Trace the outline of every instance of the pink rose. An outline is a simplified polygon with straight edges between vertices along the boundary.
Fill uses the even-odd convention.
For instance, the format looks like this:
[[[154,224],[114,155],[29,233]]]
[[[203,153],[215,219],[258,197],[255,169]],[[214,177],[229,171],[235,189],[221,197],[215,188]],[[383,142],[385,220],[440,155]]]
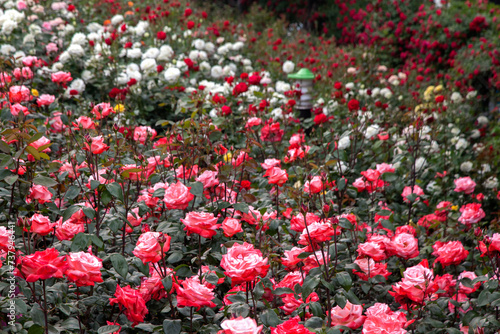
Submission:
[[[56,226],[56,223],[52,223],[49,218],[40,214],[34,214],[29,220],[30,227],[30,231],[34,233],[38,234],[41,236],[45,236],[52,232],[53,232],[53,227]]]
[[[200,283],[198,276],[194,276],[183,281],[180,285],[176,285],[177,297],[177,307],[194,307],[198,310],[202,307],[206,306],[211,307],[217,306],[212,301],[215,297],[213,291],[205,285]]]
[[[148,126],[139,126],[134,129],[134,133],[133,137],[134,141],[138,141],[142,144],[145,144],[147,139],[152,140],[156,137],[157,133],[156,130],[155,130]]]
[[[371,241],[363,243],[362,243],[358,245],[358,247],[357,251],[360,256],[366,256],[370,257],[375,261],[381,261],[387,258],[387,257],[385,253],[385,245],[382,246],[380,243],[379,243]]]
[[[312,181],[307,181],[304,185],[304,192],[312,194],[315,194],[321,192],[323,188],[323,183],[320,176],[315,176],[310,180]]]
[[[196,178],[196,181],[203,183],[204,189],[210,188],[219,184],[219,180],[217,178],[218,172],[216,171],[206,170],[200,175]]]
[[[181,221],[185,226],[184,230],[187,231],[188,236],[193,233],[198,234],[207,239],[211,238],[216,235],[216,231],[220,226],[220,224],[217,224],[217,219],[212,213],[202,212],[189,212],[184,219],[181,219]]]
[[[37,99],[37,103],[39,107],[43,106],[47,106],[51,104],[55,101],[55,96],[47,94],[43,94]]]
[[[339,226],[333,227],[330,223],[320,222],[315,222],[309,225],[303,230],[298,243],[306,246],[310,244],[318,243],[330,240],[333,235],[339,235],[341,232]]]
[[[277,159],[265,159],[263,164],[262,162],[261,164],[262,168],[266,170],[271,168],[274,167],[280,167],[281,165],[281,161]]]
[[[6,252],[10,250],[10,251],[14,251],[15,250],[11,247],[15,247],[13,241],[12,243],[10,242],[14,240],[13,234],[13,230],[8,229],[4,226],[0,226],[0,251],[4,251]]]
[[[258,326],[255,320],[251,318],[244,318],[240,316],[240,317],[230,320],[226,320],[221,323],[221,327],[223,328],[222,334],[257,334],[261,333],[263,329],[263,325]]]
[[[386,278],[392,274],[387,271],[387,263],[376,263],[373,259],[369,258],[359,258],[354,261],[355,265],[356,263],[360,268],[361,272],[357,271],[358,270],[353,270],[354,275],[355,274],[363,280],[367,281],[368,279],[376,276],[381,275]]]
[[[65,273],[69,281],[74,282],[78,287],[85,286],[94,286],[95,282],[99,283],[103,281],[100,270],[102,267],[102,260],[90,253],[82,252],[72,253],[70,252],[66,257],[68,268]]]
[[[227,250],[227,254],[222,256],[221,267],[224,269],[227,276],[231,277],[233,286],[242,283],[252,281],[258,276],[262,277],[266,277],[269,267],[267,264],[268,260],[263,258],[260,250],[256,250],[253,245],[245,242],[241,245],[237,243]]]
[[[90,117],[84,116],[80,116],[73,124],[77,129],[81,127],[84,129],[94,129],[95,127],[95,125],[93,121]]]
[[[412,235],[407,233],[400,233],[392,238],[391,242],[387,244],[387,249],[390,254],[395,255],[401,258],[405,259],[416,258],[419,254],[418,244],[418,240]]]
[[[469,225],[477,223],[483,218],[486,216],[484,211],[483,210],[480,203],[470,203],[465,205],[460,208],[460,212],[462,213],[458,220],[460,222],[465,225]]]
[[[434,251],[431,255],[437,256],[436,262],[441,263],[443,267],[453,265],[457,265],[467,258],[469,252],[465,249],[460,241],[452,241],[444,243],[437,241],[433,246]]]
[[[407,186],[403,189],[402,196],[404,200],[404,202],[409,203],[409,201],[407,198],[409,195],[414,194],[418,195],[419,196],[424,195],[423,189],[416,185],[413,187],[413,191],[412,188],[409,186]],[[421,199],[418,197],[416,197],[415,201],[419,201]]]
[[[190,201],[195,197],[190,192],[191,187],[187,187],[178,181],[176,184],[173,184],[166,188],[164,198],[163,200],[168,210],[179,209],[183,210],[187,208]]]
[[[140,292],[140,291],[133,289],[129,286],[124,287],[123,290],[118,284],[117,287],[115,294],[114,294],[116,298],[109,298],[110,305],[117,304],[120,306],[120,311],[123,308],[127,308],[124,312],[128,320],[132,321],[134,326],[143,321],[145,316],[148,312],[145,301]]]
[[[367,182],[373,182],[377,181],[380,176],[381,173],[379,171],[371,169],[367,169],[369,170],[363,171],[362,170],[361,175],[363,175]]]
[[[132,227],[136,227],[139,226],[144,218],[139,215],[139,208],[137,207],[135,208],[133,208],[127,215],[127,219],[128,221]],[[126,226],[126,231],[127,233],[131,233],[133,232],[133,228],[130,227],[128,223]]]
[[[475,188],[476,184],[470,177],[463,177],[458,179],[454,180],[455,186],[456,186],[454,190],[456,192],[464,192],[465,194],[469,194],[473,193]]]
[[[14,271],[14,276],[23,278],[28,282],[35,282],[40,279],[58,278],[62,278],[68,264],[65,261],[65,257],[60,257],[58,251],[53,248],[49,248],[43,251],[38,251],[33,254],[22,257],[19,258]]]
[[[363,326],[362,334],[403,334],[408,333],[404,328],[406,322],[406,317],[404,313],[400,312],[393,312],[387,304],[377,303],[366,310],[366,319]]]
[[[288,175],[286,171],[278,167],[273,167],[269,169],[268,169],[264,175],[264,177],[269,177],[269,184],[275,184],[278,186],[282,186],[288,179]]]
[[[298,263],[302,262],[302,259],[298,258],[298,254],[299,255],[306,251],[305,250],[304,248],[293,247],[292,249],[288,251],[284,251],[284,257],[281,258],[281,262],[288,270],[292,270],[295,269]]]
[[[46,46],[46,52],[49,53],[57,52],[58,50],[58,48],[56,44],[54,43],[48,43]]]
[[[10,108],[11,114],[16,117],[18,116],[21,111],[25,116],[29,114],[30,114],[29,109],[25,107],[18,103],[11,105]]]
[[[433,273],[428,267],[427,260],[423,260],[420,264],[406,269],[403,275],[402,281],[393,285],[394,292],[388,292],[396,298],[396,302],[401,303],[405,303],[407,298],[416,303],[420,304],[424,303],[424,299],[439,289],[433,281]]]
[[[299,213],[291,219],[290,224],[290,229],[297,232],[301,233],[305,230],[306,222],[308,226],[313,223],[321,221],[319,217],[312,213],[306,213],[306,215],[305,220],[302,213]]]
[[[299,315],[294,317],[282,323],[276,327],[271,327],[271,334],[313,334],[313,332],[312,332],[303,325],[299,323],[300,319]]]
[[[461,283],[459,285],[459,291],[460,293],[469,294],[474,292],[478,290],[481,285],[481,282],[477,282],[472,286],[474,287],[467,287]],[[474,272],[470,271],[466,271],[461,273],[458,277],[459,280],[462,280],[463,278],[467,278],[471,280],[472,281],[477,278],[477,276]]]
[[[68,220],[64,222],[62,220],[62,216],[56,223],[56,230],[55,234],[58,240],[62,241],[63,240],[70,240],[76,235],[79,233],[83,233],[85,230],[85,226],[86,225],[82,224],[73,223]]]
[[[30,192],[26,200],[28,204],[32,202],[33,200],[37,200],[39,204],[45,204],[43,203],[51,202],[52,197],[52,193],[49,191],[47,187],[41,185],[33,184],[31,188],[30,187]]]
[[[169,250],[171,237],[166,234],[159,232],[147,232],[140,235],[135,248],[132,253],[139,258],[145,264],[149,262],[155,263],[159,262],[167,251]],[[163,247],[161,247],[159,240],[163,239]]]
[[[364,322],[366,317],[362,315],[363,311],[363,305],[353,305],[351,302],[347,301],[345,307],[341,308],[337,306],[331,309],[330,314],[331,318],[331,322],[333,326],[346,326],[352,329],[356,329],[361,326]]]
[[[238,219],[228,217],[223,221],[222,226],[222,228],[225,236],[227,237],[231,237],[236,234],[240,232],[243,232],[241,224]]]
[[[85,145],[84,150],[89,151],[94,154],[101,154],[109,149],[109,146],[105,144],[103,139],[101,135],[96,137],[92,137],[90,147],[89,147],[88,143],[85,143]]]
[[[96,105],[95,105],[92,110],[91,113],[95,115],[98,120],[103,118],[107,116],[112,113],[115,113],[114,109],[111,107],[110,103],[101,103]]]
[[[256,117],[251,117],[253,118],[248,119],[247,124],[246,122],[245,128],[253,127],[262,124],[262,120],[261,119]]]
[[[383,164],[378,164],[376,165],[376,169],[380,174],[389,173],[394,173],[395,171],[395,169],[392,164],[382,163]]]
[[[9,99],[11,103],[17,103],[26,102],[30,100],[31,98],[31,93],[30,89],[25,86],[11,86],[9,90]]]
[[[45,147],[46,146],[47,147],[42,150],[43,153],[47,153],[51,152],[51,149],[49,147],[51,143],[49,139],[44,136],[41,137],[41,138],[29,144],[31,146],[38,150],[43,146]]]
[[[51,76],[51,78],[52,82],[60,84],[64,84],[72,80],[71,73],[69,72],[58,71],[60,72],[53,73]],[[57,50],[57,45],[56,48]]]

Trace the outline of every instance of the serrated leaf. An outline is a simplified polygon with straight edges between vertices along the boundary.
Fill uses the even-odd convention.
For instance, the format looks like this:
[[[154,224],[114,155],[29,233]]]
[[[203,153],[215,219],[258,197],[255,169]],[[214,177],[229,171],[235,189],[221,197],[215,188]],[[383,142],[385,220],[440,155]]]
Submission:
[[[119,274],[124,278],[126,278],[128,273],[128,268],[129,270],[128,264],[125,258],[120,254],[115,253],[110,256],[111,264],[112,262],[113,267],[117,272]]]
[[[114,182],[107,185],[106,184],[106,188],[109,192],[112,195],[123,202],[124,201],[124,197],[122,188],[119,183],[115,182]]]
[[[59,183],[53,179],[49,177],[41,176],[37,176],[37,177],[33,179],[33,183],[39,185],[41,185],[47,187],[53,187]]]
[[[244,203],[235,203],[233,206],[235,210],[239,211],[243,213],[248,213],[249,211],[249,209],[248,204]]]
[[[179,334],[181,331],[182,326],[181,325],[181,320],[171,320],[167,319],[163,321],[163,325],[164,333],[167,334]]]

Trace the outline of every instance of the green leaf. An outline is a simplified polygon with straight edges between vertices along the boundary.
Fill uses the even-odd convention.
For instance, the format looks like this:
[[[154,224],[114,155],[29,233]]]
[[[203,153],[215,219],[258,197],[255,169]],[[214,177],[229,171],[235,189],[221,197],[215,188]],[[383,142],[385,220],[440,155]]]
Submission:
[[[119,183],[115,182],[114,182],[107,185],[106,184],[106,188],[109,192],[112,195],[123,202],[124,201],[124,197],[122,188]]]
[[[120,326],[116,325],[106,325],[108,326],[103,326],[98,329],[97,333],[100,334],[109,334],[118,331],[120,328]]]
[[[184,254],[180,252],[174,252],[167,258],[167,262],[172,264],[175,263],[176,263],[182,260],[184,256]]]
[[[63,222],[67,220],[75,213],[81,209],[81,206],[77,205],[73,205],[64,211],[63,216]]]
[[[8,154],[10,153],[10,149],[9,145],[2,140],[0,140],[0,151],[1,151]]]
[[[273,294],[278,295],[291,294],[295,293],[293,292],[295,291],[289,288],[282,287],[280,288],[276,288],[273,292]]]
[[[342,178],[337,181],[337,186],[338,190],[342,191],[345,188],[346,184],[346,179],[344,178]]]
[[[44,314],[41,308],[38,303],[35,303],[32,307],[30,313],[31,318],[35,324],[43,326],[45,325],[45,321]]]
[[[33,181],[34,184],[41,185],[47,187],[52,187],[58,184],[58,182],[51,178],[50,177],[38,176]]]
[[[349,274],[350,273],[343,271],[345,272],[341,272],[337,273],[336,277],[339,283],[342,287],[348,291],[352,285],[352,280]]]
[[[90,244],[91,240],[89,235],[84,233],[79,233],[72,239],[71,250],[72,252],[76,252],[83,251],[87,250],[87,249]]]
[[[43,137],[44,133],[43,132],[39,132],[37,133],[30,138],[27,142],[29,144],[36,141],[42,137]]]
[[[96,235],[91,235],[91,239],[92,243],[98,247],[99,248],[103,248],[104,244],[101,238]]]
[[[195,182],[188,185],[191,187],[190,192],[192,194],[199,197],[203,196],[203,183],[199,182]]]
[[[340,308],[344,308],[347,302],[347,300],[343,294],[337,293],[335,295],[335,301]]]
[[[281,322],[281,321],[273,309],[269,309],[265,311],[260,315],[260,318],[263,324],[268,327],[274,327],[278,326]]]
[[[77,197],[80,193],[80,187],[73,185],[72,186],[68,188],[65,194],[65,199],[71,200]]]
[[[28,331],[28,334],[43,334],[44,332],[44,327],[40,326],[42,325],[35,324],[31,326]]]
[[[112,196],[109,191],[108,192],[106,188],[106,190],[102,191],[101,196],[101,203],[105,206],[106,206],[111,202],[112,198]]]
[[[302,295],[303,299],[307,298],[309,295],[309,294],[313,292],[314,288],[319,284],[320,280],[320,278],[316,276],[310,277],[312,276],[307,276],[302,286]]]
[[[235,203],[233,206],[235,210],[239,211],[243,213],[248,213],[249,211],[249,209],[248,204],[244,203]]]
[[[26,149],[26,151],[32,155],[33,155],[33,156],[36,160],[40,160],[40,153],[32,146],[27,146]]]
[[[13,184],[17,181],[19,177],[19,176],[15,174],[13,175],[7,176],[4,180],[8,185],[12,185]]]
[[[167,319],[163,321],[163,325],[164,333],[167,334],[179,334],[181,331],[182,326],[181,325],[181,320],[171,320]]]
[[[110,256],[111,264],[112,262],[113,267],[117,272],[119,274],[125,279],[128,273],[128,264],[125,258],[120,254],[115,253]]]
[[[172,275],[171,277],[170,275],[161,280],[166,291],[169,292],[172,288],[173,283],[172,280]]]

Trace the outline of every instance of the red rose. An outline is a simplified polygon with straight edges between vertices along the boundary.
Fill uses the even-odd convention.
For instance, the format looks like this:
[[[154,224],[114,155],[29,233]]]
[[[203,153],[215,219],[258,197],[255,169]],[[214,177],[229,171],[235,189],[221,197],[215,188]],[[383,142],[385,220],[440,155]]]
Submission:
[[[51,202],[52,194],[48,189],[47,187],[41,185],[37,185],[35,184],[30,188],[30,192],[26,199],[26,201],[29,205],[33,200],[37,200],[40,204],[45,204],[43,203]]]
[[[70,253],[66,256],[68,267],[65,273],[69,281],[74,282],[78,287],[85,286],[94,286],[95,282],[99,283],[103,281],[100,270],[102,267],[102,260],[90,253],[82,252],[75,253]]]
[[[453,265],[457,265],[467,258],[469,252],[465,249],[460,241],[452,241],[445,243],[440,242],[442,241],[437,241],[433,246],[434,251],[431,255],[437,256],[436,262],[441,263],[443,267]]]
[[[178,181],[177,183],[169,186],[165,191],[165,195],[163,200],[168,210],[179,209],[183,210],[187,208],[190,201],[195,197],[190,192],[191,187],[187,187]]]
[[[223,115],[225,116],[229,116],[232,112],[231,108],[228,106],[222,106],[221,110]]]
[[[470,203],[465,205],[460,208],[460,212],[462,213],[458,220],[460,222],[465,225],[469,225],[478,223],[481,219],[485,217],[485,213],[483,209],[480,207],[483,206],[479,203]]]
[[[43,251],[38,251],[33,254],[24,257],[20,257],[17,264],[17,267],[14,271],[14,276],[25,278],[27,282],[34,282],[39,279],[62,278],[65,271],[66,271],[67,265],[64,257],[59,257],[59,253],[55,248],[50,248]]]
[[[141,294],[138,290],[134,290],[129,285],[122,289],[118,284],[117,287],[115,294],[114,294],[116,298],[110,298],[110,305],[119,304],[121,310],[124,306],[126,309],[124,313],[127,316],[128,320],[132,321],[134,326],[143,321],[145,316],[148,312],[145,302]]]
[[[157,32],[157,39],[160,40],[165,40],[167,35],[166,34],[164,31],[161,31]]]
[[[188,29],[192,29],[195,25],[196,24],[192,21],[188,21],[187,23],[187,27]]]
[[[240,232],[243,232],[240,221],[237,219],[228,217],[223,221],[222,226],[222,228],[225,236],[227,237],[231,237],[236,234]]]
[[[211,238],[216,235],[216,231],[220,226],[220,224],[217,224],[217,219],[212,213],[202,212],[189,212],[184,219],[181,219],[181,221],[185,226],[184,230],[187,231],[188,236],[193,233],[198,234],[207,239]]]
[[[62,216],[56,223],[56,229],[55,236],[56,236],[58,240],[62,241],[63,240],[70,240],[76,235],[79,233],[83,233],[85,230],[85,226],[86,225],[82,224],[73,223],[68,220],[64,222],[63,223]]]
[[[94,154],[101,154],[109,149],[109,146],[105,144],[103,139],[102,136],[98,136],[96,137],[91,138],[92,143],[91,141],[90,148],[88,144],[89,143],[85,143],[84,150],[89,151]]]
[[[386,244],[387,250],[391,255],[395,255],[399,257],[405,259],[409,259],[419,256],[418,241],[413,235],[406,233],[401,233],[392,238],[391,242]]]
[[[357,99],[351,99],[353,100],[349,100],[348,104],[347,104],[349,111],[357,111],[359,108],[359,101],[355,100]]]

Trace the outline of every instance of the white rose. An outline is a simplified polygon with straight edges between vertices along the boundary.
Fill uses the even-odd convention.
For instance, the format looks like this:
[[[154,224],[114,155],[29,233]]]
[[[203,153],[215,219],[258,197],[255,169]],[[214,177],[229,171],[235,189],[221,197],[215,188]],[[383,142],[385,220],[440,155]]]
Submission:
[[[190,51],[190,52],[188,56],[189,59],[193,60],[197,60],[199,57],[199,51],[197,50],[194,50]]]
[[[34,43],[35,43],[35,36],[31,34],[26,34],[23,39],[23,44]]]
[[[399,77],[395,75],[393,75],[389,77],[388,82],[393,85],[396,86],[398,86],[400,82],[399,79]]]
[[[59,58],[59,62],[63,63],[63,64],[68,62],[71,58],[71,55],[66,51],[64,51],[64,52],[60,54]]]
[[[215,51],[215,45],[213,43],[209,42],[205,43],[205,44],[204,48],[207,52],[212,53]]]
[[[378,134],[380,130],[380,126],[376,124],[372,125],[371,125],[366,129],[364,134],[367,139],[370,139]]]
[[[282,119],[283,117],[283,112],[281,108],[276,108],[271,111],[272,116],[273,114],[273,119]]]
[[[16,22],[12,20],[8,19],[3,23],[2,28],[2,34],[6,35],[10,35],[13,31],[18,26],[17,22]]]
[[[80,33],[75,33],[72,38],[71,40],[71,44],[75,44],[80,45],[82,46],[86,44],[87,40],[86,42],[87,39],[85,35],[86,34]]]
[[[124,21],[124,17],[121,15],[116,15],[111,18],[111,24],[115,26],[118,25]]]
[[[207,72],[210,71],[211,67],[209,63],[205,61],[203,61],[199,66],[201,71],[203,72]]]
[[[484,183],[484,187],[488,189],[493,189],[498,187],[498,179],[496,177],[492,176],[491,175]]]
[[[474,129],[471,134],[470,137],[470,138],[475,139],[479,138],[481,134],[479,130],[475,129]]]
[[[138,48],[127,49],[127,57],[133,59],[141,58],[142,54],[141,50]]]
[[[67,49],[66,51],[72,56],[75,57],[80,57],[84,56],[85,52],[81,45],[75,44],[71,44]]]
[[[464,162],[460,165],[460,170],[465,173],[469,173],[472,169],[473,165],[472,162],[468,161]]]
[[[97,23],[93,22],[86,26],[86,29],[90,32],[98,33],[96,32],[103,30],[103,26]]]
[[[482,164],[481,167],[481,172],[482,174],[487,173],[489,173],[491,170],[491,168],[489,164]]]
[[[160,47],[160,53],[157,58],[160,61],[168,61],[173,57],[174,53],[173,49],[168,45],[164,45]]]
[[[488,118],[484,116],[479,116],[477,119],[478,124],[481,128],[482,127],[488,124],[489,122]]]
[[[119,85],[123,85],[127,84],[130,80],[128,75],[125,73],[120,73],[117,78],[117,84]]]
[[[89,82],[92,78],[93,80],[94,76],[91,71],[87,70],[84,70],[81,75],[83,80],[86,82]]]
[[[477,95],[477,91],[473,91],[469,92],[466,96],[466,99],[470,100],[471,99],[475,98]]]
[[[457,142],[455,146],[456,149],[459,150],[467,148],[469,143],[468,142],[468,141],[463,138],[460,138]]]
[[[141,63],[140,68],[145,72],[149,72],[155,70],[156,70],[156,62],[154,59],[148,58],[149,59],[144,59]]]
[[[160,54],[160,50],[156,48],[150,48],[142,55],[142,59],[150,58],[152,59],[156,59]]]
[[[138,71],[131,71],[127,73],[129,78],[130,79],[134,79],[138,82],[140,82],[142,79],[142,74]]]
[[[352,88],[353,90],[355,86],[354,83],[350,82],[345,85],[346,89],[352,90]]]
[[[386,88],[384,88],[380,90],[380,94],[384,96],[386,99],[390,99],[392,97],[392,93],[390,89]]]
[[[351,143],[349,136],[343,136],[338,142],[338,149],[343,150],[344,150],[349,147],[350,147]]]
[[[459,92],[453,92],[451,96],[451,98],[450,98],[453,103],[459,103],[463,102],[464,99],[463,98]]]
[[[169,68],[165,71],[164,76],[168,83],[174,83],[180,78],[181,72],[178,68],[174,67],[170,67],[172,68]]]
[[[217,79],[223,76],[223,70],[221,66],[217,65],[211,68],[211,75],[212,77]]]
[[[294,71],[295,65],[293,62],[289,61],[285,61],[283,65],[283,71],[288,74],[288,73],[292,73]]]
[[[426,167],[427,163],[426,159],[422,157],[420,157],[416,159],[415,163],[415,167],[417,172],[421,171],[422,169]]]
[[[205,46],[205,42],[204,41],[200,39],[197,39],[192,42],[192,46],[193,46],[198,50],[203,50]]]
[[[86,86],[83,80],[81,79],[76,79],[74,80],[73,80],[70,86],[70,90],[75,90],[79,92],[80,94],[85,90]]]

